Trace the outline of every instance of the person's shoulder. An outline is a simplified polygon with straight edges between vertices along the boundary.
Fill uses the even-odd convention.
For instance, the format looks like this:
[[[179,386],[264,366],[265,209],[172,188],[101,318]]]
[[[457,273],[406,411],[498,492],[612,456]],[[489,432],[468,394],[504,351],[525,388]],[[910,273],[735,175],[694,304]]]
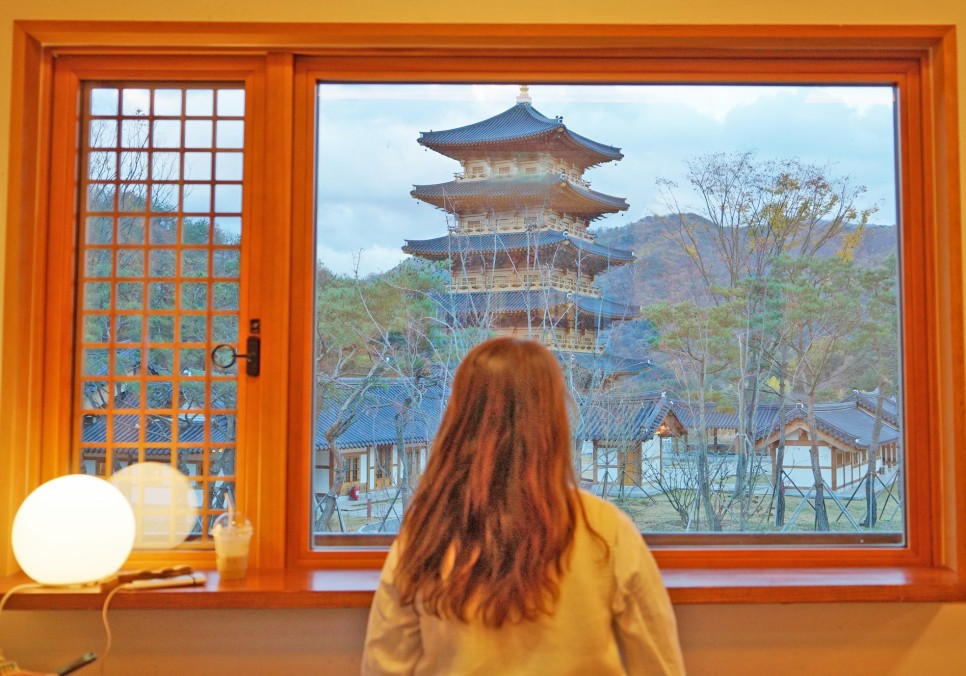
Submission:
[[[578,489],[578,494],[588,519],[592,524],[613,523],[629,519],[621,510],[610,502],[600,497],[590,493],[582,489]]]
[[[609,511],[615,507],[612,504],[605,500],[601,497],[593,494],[584,489],[577,489],[577,494],[583,505],[585,510],[602,511]]]
[[[593,494],[583,489],[578,489],[577,492],[586,510],[603,515],[612,516],[625,515],[622,511],[612,503],[599,496]]]
[[[626,537],[630,534],[640,537],[640,531],[628,515],[612,503],[599,496],[590,493],[580,488],[578,492],[589,524],[602,534],[605,532],[613,534],[612,537]]]

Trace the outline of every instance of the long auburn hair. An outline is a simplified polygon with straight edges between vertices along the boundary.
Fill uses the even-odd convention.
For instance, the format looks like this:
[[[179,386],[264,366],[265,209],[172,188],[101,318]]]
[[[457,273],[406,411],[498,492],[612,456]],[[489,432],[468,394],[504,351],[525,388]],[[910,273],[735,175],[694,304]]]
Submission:
[[[568,412],[569,398],[558,363],[551,352],[535,341],[501,337],[488,340],[469,351],[455,374],[452,392],[422,478],[409,507],[400,532],[402,551],[395,573],[403,604],[418,601],[429,615],[466,621],[472,613],[487,626],[500,627],[507,621],[531,620],[552,612],[559,594],[559,578],[565,571],[579,515],[587,519],[576,493]]]

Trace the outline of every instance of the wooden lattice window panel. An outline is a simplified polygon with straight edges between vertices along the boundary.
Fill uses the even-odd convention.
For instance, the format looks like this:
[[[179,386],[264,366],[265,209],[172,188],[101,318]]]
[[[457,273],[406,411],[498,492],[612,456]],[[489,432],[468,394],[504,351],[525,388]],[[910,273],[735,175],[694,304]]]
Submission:
[[[376,449],[375,477],[377,480],[386,478],[391,476],[391,456],[392,450],[390,446],[381,445]]]
[[[347,457],[344,462],[345,472],[345,481],[351,483],[358,483],[360,480],[360,456],[356,455]]]
[[[157,85],[100,83],[86,85],[83,94],[77,322],[75,444],[81,472],[109,477],[128,464],[149,461],[169,464],[189,476],[202,515],[193,535],[205,541],[212,516],[224,510],[235,489],[238,368],[213,369],[209,357],[214,344],[238,344],[239,333],[243,158],[245,131],[245,91],[237,85]]]

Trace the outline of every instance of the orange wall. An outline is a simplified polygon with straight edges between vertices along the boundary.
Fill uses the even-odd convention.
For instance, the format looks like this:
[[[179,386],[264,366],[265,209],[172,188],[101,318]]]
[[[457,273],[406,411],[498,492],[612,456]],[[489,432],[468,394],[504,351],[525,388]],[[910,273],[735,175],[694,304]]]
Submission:
[[[810,0],[746,0],[737,4],[710,0],[601,0],[580,3],[557,0],[490,0],[474,3],[433,0],[171,0],[145,4],[124,0],[3,0],[0,4],[0,219],[6,215],[12,22],[16,19],[343,22],[669,23],[756,24],[944,24],[966,31],[966,3],[961,0]],[[686,660],[693,674],[928,674],[932,676],[966,673],[966,604],[824,604],[814,605],[687,606],[678,609]],[[116,611],[111,614],[116,643],[107,673],[200,673],[211,674],[356,673],[366,614],[361,611]],[[101,651],[104,636],[96,612],[7,612],[0,619],[0,633],[6,653],[36,668],[51,667],[89,650]],[[966,50],[959,45],[959,90],[966,93]],[[960,129],[966,132],[966,105],[960,104]],[[6,225],[0,220],[0,262]],[[966,157],[966,133],[962,133],[960,158]]]

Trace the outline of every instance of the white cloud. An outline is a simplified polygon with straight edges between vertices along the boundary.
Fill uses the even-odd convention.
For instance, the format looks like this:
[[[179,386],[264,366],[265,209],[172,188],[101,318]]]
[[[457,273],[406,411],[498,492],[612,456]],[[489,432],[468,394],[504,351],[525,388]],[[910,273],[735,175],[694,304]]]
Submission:
[[[883,87],[829,87],[811,91],[806,94],[805,101],[810,104],[818,104],[827,103],[844,105],[860,114],[864,115],[879,106],[888,108],[892,107],[895,101],[895,94],[891,88]]]
[[[594,140],[622,148],[624,159],[594,168],[584,176],[601,192],[626,198],[631,206],[629,212],[604,218],[596,223],[610,228],[665,209],[654,182],[659,177],[678,181],[685,203],[694,199],[687,194],[686,159],[706,153],[755,151],[762,158],[796,157],[807,163],[825,166],[869,188],[869,202],[883,205],[875,220],[887,224],[895,221],[892,88],[886,87],[696,86],[567,86],[530,84],[533,105],[547,116],[562,116],[570,129]],[[319,240],[324,243],[333,270],[352,271],[351,252],[366,249],[363,264],[367,272],[390,267],[402,259],[404,240],[442,236],[446,230],[446,214],[409,196],[412,185],[445,182],[460,169],[458,162],[418,146],[419,132],[463,126],[493,116],[512,106],[519,91],[518,85],[371,85],[325,84],[320,87],[318,199]]]

